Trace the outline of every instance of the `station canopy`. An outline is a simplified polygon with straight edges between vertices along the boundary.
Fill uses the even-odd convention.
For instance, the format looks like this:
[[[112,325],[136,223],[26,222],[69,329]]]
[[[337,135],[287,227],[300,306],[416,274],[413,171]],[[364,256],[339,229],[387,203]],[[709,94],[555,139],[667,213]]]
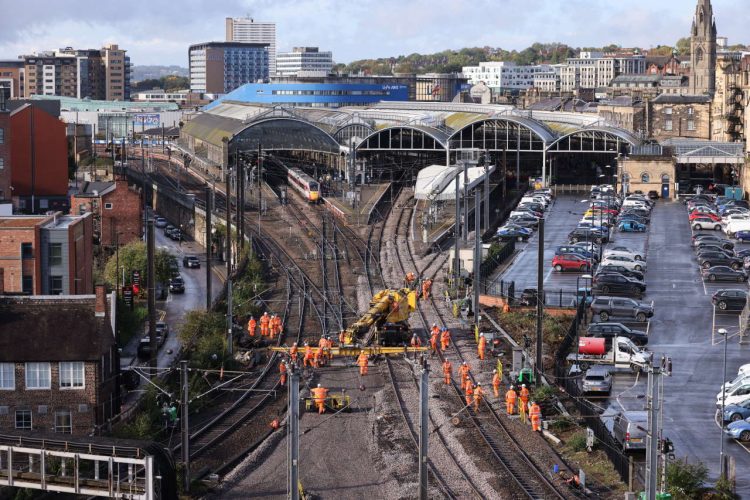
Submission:
[[[458,176],[458,190],[463,193],[464,185],[464,181],[463,168],[459,167],[439,165],[432,165],[419,171],[417,178],[415,189],[415,199],[419,200],[440,201],[450,201],[455,200],[455,193],[456,185],[455,180]],[[469,186],[475,181],[483,177],[486,171],[485,167],[469,167],[466,172]]]

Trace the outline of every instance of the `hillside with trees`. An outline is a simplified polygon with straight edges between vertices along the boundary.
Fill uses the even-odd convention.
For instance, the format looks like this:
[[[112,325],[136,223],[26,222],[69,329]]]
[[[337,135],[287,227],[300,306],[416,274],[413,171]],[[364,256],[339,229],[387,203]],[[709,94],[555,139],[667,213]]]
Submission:
[[[155,89],[161,89],[168,91],[182,90],[189,89],[190,83],[188,77],[171,75],[167,76],[164,76],[157,79],[147,79],[133,83],[132,92],[138,92]]]

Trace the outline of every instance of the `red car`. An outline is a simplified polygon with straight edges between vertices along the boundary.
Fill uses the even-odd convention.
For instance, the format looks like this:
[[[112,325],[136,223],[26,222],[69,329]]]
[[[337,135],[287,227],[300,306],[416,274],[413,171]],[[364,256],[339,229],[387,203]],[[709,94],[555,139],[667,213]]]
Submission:
[[[552,265],[555,270],[559,272],[564,271],[579,271],[584,272],[590,270],[590,262],[583,256],[575,254],[560,254],[562,255],[557,255],[553,258]]]
[[[619,211],[615,209],[612,209],[600,207],[590,207],[592,208],[588,209],[597,214],[602,211],[605,214],[609,214],[615,216],[619,215]]]
[[[715,222],[719,222],[722,220],[721,219],[717,214],[707,213],[694,212],[689,215],[689,221],[691,222],[695,220],[696,218],[701,217],[707,217],[711,219],[711,220]]]

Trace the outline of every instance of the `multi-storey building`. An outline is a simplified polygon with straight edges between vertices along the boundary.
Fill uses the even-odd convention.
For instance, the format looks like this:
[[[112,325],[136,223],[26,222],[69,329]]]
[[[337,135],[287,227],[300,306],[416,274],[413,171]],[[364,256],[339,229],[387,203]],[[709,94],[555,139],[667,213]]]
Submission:
[[[0,61],[0,92],[4,95],[6,99],[19,98],[24,96],[25,70],[24,60],[6,60]]]
[[[646,72],[646,60],[644,56],[636,54],[606,54],[599,52],[582,51],[577,58],[569,58],[565,67],[561,71],[561,91],[570,92],[580,88],[587,88],[591,89],[609,86],[611,81],[618,75],[641,74]]]
[[[119,179],[113,182],[85,182],[79,192],[71,197],[71,214],[81,215],[87,213],[93,213],[93,234],[94,240],[104,247],[112,247],[139,240],[142,234],[142,213],[140,193],[136,188],[130,187],[125,179]]]
[[[276,73],[277,58],[276,47],[276,24],[271,22],[256,22],[253,18],[226,18],[225,22],[226,26],[226,36],[225,40],[228,42],[236,42],[262,44],[268,44],[268,59],[269,75],[273,77]]]
[[[3,274],[3,289],[7,292],[22,293],[38,295],[67,295],[90,294],[93,290],[92,279],[93,257],[93,216],[87,213],[79,216],[66,216],[58,212],[52,215],[38,216],[0,216],[0,268]]]
[[[50,95],[76,97],[78,85],[77,61],[75,56],[65,55],[57,56],[52,52],[43,52],[36,55],[24,56],[24,71],[25,77],[24,96],[29,97],[33,95]]]
[[[120,404],[117,379],[119,371],[119,355],[112,328],[112,316],[103,285],[97,287],[95,295],[61,296],[38,296],[34,297],[3,295],[2,282],[0,278],[0,315],[3,319],[0,340],[0,430],[42,431],[83,436],[99,433],[108,420],[118,413]]]
[[[219,94],[229,93],[244,84],[267,80],[269,76],[269,45],[264,43],[216,42],[208,42],[189,46],[190,79],[191,91],[200,93]]]
[[[685,138],[711,140],[711,97],[707,95],[680,95],[662,94],[648,102],[648,116],[649,136],[659,141],[663,141],[672,138]]]
[[[130,76],[130,62],[126,55],[125,50],[120,49],[118,45],[114,44],[110,44],[104,46],[101,50],[101,58],[104,66],[105,88],[105,100],[129,100],[130,96],[130,90],[129,86]]]
[[[316,77],[324,77],[331,73],[333,66],[332,52],[328,51],[323,52],[319,51],[318,47],[294,47],[293,52],[282,52],[277,55],[276,70],[276,75],[281,76],[286,76],[303,77],[307,76]]]
[[[519,66],[512,62],[480,62],[479,66],[469,66],[461,68],[463,75],[468,79],[470,84],[475,85],[482,82],[495,92],[522,90],[533,88],[535,75],[552,71],[552,67],[548,65],[524,66]]]

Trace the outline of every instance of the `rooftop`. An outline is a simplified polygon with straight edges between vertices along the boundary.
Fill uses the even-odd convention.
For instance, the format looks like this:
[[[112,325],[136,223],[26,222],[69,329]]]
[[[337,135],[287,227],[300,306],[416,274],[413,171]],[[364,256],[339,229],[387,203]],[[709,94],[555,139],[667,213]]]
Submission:
[[[657,104],[706,104],[711,102],[711,96],[707,95],[685,95],[665,94],[661,94],[651,101]]]
[[[13,229],[32,228],[39,224],[43,223],[49,216],[14,215],[10,216],[0,217],[0,229]]]
[[[30,98],[36,100],[59,101],[61,111],[129,111],[133,112],[144,111],[160,111],[179,110],[178,103],[168,102],[157,102],[151,103],[145,102],[113,101],[95,100],[56,96],[39,95],[35,95]]]

